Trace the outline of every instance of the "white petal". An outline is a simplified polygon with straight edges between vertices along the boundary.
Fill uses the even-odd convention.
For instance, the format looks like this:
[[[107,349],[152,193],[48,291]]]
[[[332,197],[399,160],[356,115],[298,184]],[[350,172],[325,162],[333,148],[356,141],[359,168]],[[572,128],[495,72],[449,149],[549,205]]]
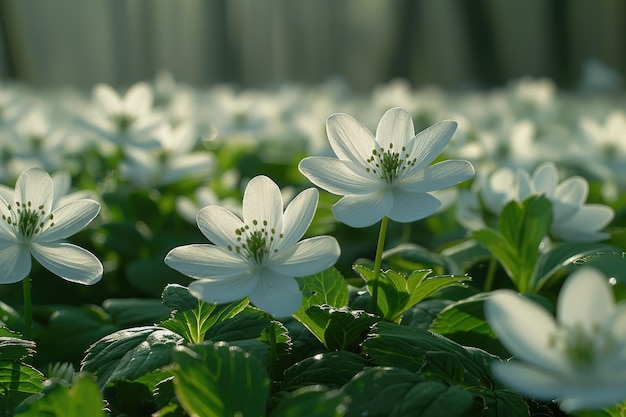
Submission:
[[[565,179],[564,181],[557,185],[554,194],[554,199],[562,202],[563,203],[568,203],[574,205],[579,206],[585,203],[587,198],[589,185],[588,187],[588,181],[581,177],[575,176]]]
[[[437,123],[417,134],[414,141],[409,159],[415,158],[416,162],[410,171],[411,173],[421,170],[431,163],[443,150],[453,135],[457,127],[457,123],[451,120],[446,120]]]
[[[304,234],[310,225],[316,210],[318,201],[318,193],[317,189],[311,188],[301,192],[291,201],[285,210],[283,222],[282,237],[275,248],[280,253],[286,248],[292,247]]]
[[[31,255],[27,248],[21,245],[15,244],[9,246],[3,245],[0,248],[0,284],[8,284],[17,282],[22,280],[30,273],[31,267]]]
[[[470,179],[474,176],[475,172],[471,163],[467,161],[457,160],[447,160],[427,167],[423,170],[409,177],[400,179],[396,184],[403,190],[414,192],[425,192],[443,189],[453,186],[463,181]]]
[[[393,205],[388,214],[389,218],[397,222],[406,223],[416,221],[428,217],[437,211],[441,205],[441,201],[435,197],[427,193],[413,193],[407,192],[397,189],[392,189],[393,199]]]
[[[282,275],[295,277],[296,276],[308,276],[322,271],[335,264],[340,254],[340,248],[338,243],[334,237],[328,236],[319,236],[307,239],[296,244],[291,250],[278,254],[269,261],[268,268]]]
[[[350,161],[324,157],[307,157],[300,162],[298,167],[301,173],[307,177],[313,184],[336,195],[365,194],[371,193],[373,189],[380,187],[381,181],[373,176],[368,174],[363,166]]]
[[[110,115],[120,113],[122,109],[122,101],[119,95],[110,85],[101,83],[95,86],[93,92],[93,96],[95,101],[106,113]]]
[[[53,185],[52,180],[47,172],[39,168],[32,168],[23,172],[17,180],[15,188],[14,203],[19,202],[26,205],[30,202],[33,210],[43,211],[47,214],[51,212],[53,197]]]
[[[332,210],[334,215],[337,220],[351,227],[365,227],[370,226],[379,221],[388,214],[393,205],[393,197],[391,191],[383,189],[366,195],[348,195],[341,198],[338,202],[333,205]]]
[[[206,238],[214,244],[226,248],[229,244],[233,247],[237,245],[236,236],[236,230],[243,228],[243,222],[234,214],[225,208],[220,206],[213,205],[202,208],[197,214],[196,220],[200,230]]]
[[[412,118],[409,112],[401,108],[392,108],[385,113],[379,123],[376,132],[376,140],[382,149],[387,150],[393,143],[393,149],[400,151],[401,148],[407,144],[409,140],[415,136],[414,126]]]
[[[569,365],[558,350],[551,348],[551,340],[557,333],[557,327],[555,319],[544,309],[537,304],[509,290],[500,290],[492,293],[485,303],[485,316],[490,326],[497,336],[499,340],[516,358],[530,363],[547,370],[565,373],[569,372]]]
[[[611,222],[614,216],[614,211],[610,207],[598,204],[589,204],[583,206],[572,216],[562,221],[554,222],[551,227],[551,233],[556,236],[564,240],[571,241],[598,241],[608,238],[608,234],[598,232]]]
[[[152,91],[147,83],[143,82],[139,82],[130,87],[124,97],[124,110],[131,114],[140,114],[144,113],[150,109],[152,105],[153,97]]]
[[[516,174],[509,168],[502,168],[495,171],[490,177],[485,185],[481,189],[481,196],[485,205],[491,213],[498,214],[502,211],[503,206],[508,202],[515,198],[516,194],[515,185]]]
[[[517,361],[510,361],[505,363],[495,362],[491,364],[491,370],[496,380],[515,391],[525,396],[538,400],[555,400],[563,395],[565,380],[559,374],[555,374],[543,369]]]
[[[615,309],[615,301],[606,277],[596,269],[586,267],[576,270],[565,282],[560,291],[557,306],[557,318],[560,324],[572,329],[576,325],[582,326],[590,335],[594,326],[602,325],[609,320]]]
[[[53,211],[53,219],[54,225],[49,227],[36,237],[36,242],[52,242],[69,237],[81,230],[91,222],[96,217],[100,210],[100,206],[96,201],[87,199],[72,201],[60,207]]]
[[[252,178],[245,188],[243,199],[243,207],[244,223],[253,228],[254,221],[259,222],[268,221],[268,227],[278,230],[282,230],[283,206],[283,202],[281,193],[279,187],[269,178],[263,175]]]
[[[56,275],[68,281],[88,285],[96,284],[102,277],[103,271],[103,267],[100,261],[90,252],[80,247],[67,243],[33,243],[31,246],[31,252],[34,258],[44,267]]]
[[[226,249],[212,245],[200,244],[193,244],[174,248],[165,256],[165,263],[170,267],[190,277],[197,279],[221,279],[239,275],[244,273],[252,267],[239,256],[230,252]]]
[[[364,161],[372,155],[372,151],[376,148],[376,140],[370,131],[352,116],[342,113],[338,113],[330,116],[327,120],[326,125],[330,146],[340,160],[349,160],[361,165],[365,163]]]
[[[532,181],[536,192],[540,194],[544,194],[550,198],[553,194],[558,181],[558,172],[556,166],[553,162],[545,162],[536,168],[532,175]]]
[[[606,384],[587,384],[576,389],[568,389],[565,394],[565,398],[560,402],[559,407],[566,412],[573,412],[579,410],[586,410],[608,408],[618,404],[622,404],[626,398],[626,394],[624,388],[626,380]]]
[[[276,275],[272,271],[262,270],[256,287],[249,297],[250,301],[257,307],[276,317],[286,317],[296,312],[300,307],[302,303],[302,294],[297,281],[293,278]]]
[[[4,216],[9,219],[10,215],[7,202],[0,194],[0,239],[11,241],[15,241],[16,239],[15,234],[12,227],[1,217]],[[12,202],[12,196],[10,200]]]
[[[232,277],[210,280],[204,279],[192,282],[189,286],[189,292],[196,297],[201,299],[206,302],[219,304],[228,303],[239,300],[249,295],[256,288],[258,281],[258,274],[251,270]]]
[[[7,202],[12,202],[14,197],[14,189],[1,184],[0,185],[0,198],[4,199],[6,203]]]

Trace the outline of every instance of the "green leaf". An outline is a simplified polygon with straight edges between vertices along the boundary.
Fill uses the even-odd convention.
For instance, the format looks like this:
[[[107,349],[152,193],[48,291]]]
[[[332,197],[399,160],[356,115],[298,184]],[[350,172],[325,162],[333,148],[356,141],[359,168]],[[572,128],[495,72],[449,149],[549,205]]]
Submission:
[[[446,337],[462,345],[478,347],[498,356],[503,357],[508,356],[508,352],[502,345],[486,320],[484,312],[484,303],[491,293],[481,293],[452,304],[442,310],[433,321],[430,330],[435,333]]]
[[[302,305],[293,316],[295,318],[303,324],[315,335],[323,333],[323,329],[318,326],[307,314],[307,310],[312,306],[328,305],[329,306],[339,308],[347,306],[349,299],[349,293],[346,281],[339,271],[334,268],[330,268],[322,272],[302,278],[298,278],[303,296]]]
[[[548,233],[551,221],[552,204],[544,195],[532,195],[522,202],[512,201],[505,205],[499,218],[499,231],[488,229],[479,230],[472,232],[472,237],[491,252],[496,257],[520,292],[532,291],[539,254],[539,246],[544,238]]]
[[[178,347],[174,353],[174,359],[178,366],[171,371],[176,378],[175,391],[181,403],[188,414],[206,417],[238,416],[245,417],[260,417],[265,416],[265,406],[269,393],[269,380],[262,365],[255,359],[239,348],[231,347],[224,343],[196,345],[192,348],[184,347]]]
[[[198,299],[190,294],[187,287],[177,284],[168,284],[164,289],[161,296],[163,304],[173,310],[182,311],[190,310],[197,307]]]
[[[337,390],[330,390],[326,387],[319,385],[309,385],[293,392],[281,399],[280,403],[273,409],[269,416],[270,417],[342,417],[346,412],[350,399]]]
[[[372,325],[377,321],[376,317],[362,310],[352,310],[348,308],[342,308],[338,309],[327,306],[318,306],[314,305],[309,308],[306,313],[309,318],[314,325],[310,330],[324,345],[328,350],[356,350],[362,341]]]
[[[56,384],[51,387],[47,388],[42,397],[31,403],[25,411],[17,413],[16,417],[83,417],[87,416],[94,417],[104,416],[104,404],[97,384],[90,376],[83,376],[70,387],[60,384]]]
[[[585,265],[594,267],[600,270],[608,276],[614,276],[619,280],[626,265],[626,260],[624,257],[624,251],[620,248],[612,245],[595,242],[591,243],[581,242],[566,242],[555,244],[539,258],[535,290],[538,291],[546,285],[554,275],[560,272],[570,272],[574,267]]]
[[[188,308],[192,302],[189,298],[183,295],[180,286],[175,287],[170,285],[166,289],[164,296],[164,303],[175,306],[182,307],[182,309],[173,311],[173,317],[158,324],[162,327],[170,330],[182,336],[190,343],[200,343],[205,340],[206,334],[210,328],[220,321],[226,320],[235,316],[242,311],[248,304],[247,298],[228,304],[217,304],[207,303],[194,297],[196,305],[192,308]]]
[[[0,336],[0,361],[19,361],[31,355],[35,352],[35,342],[14,337],[14,333],[6,329],[0,329],[3,336]]]
[[[135,379],[147,373],[172,362],[172,350],[184,341],[181,336],[167,329],[154,326],[145,326],[118,331],[103,338],[92,345],[87,351],[82,363],[81,371],[90,372],[96,375],[98,383],[103,387],[109,382],[124,379]]]
[[[429,269],[411,272],[407,277],[397,272],[390,270],[381,271],[379,276],[378,293],[378,309],[386,319],[395,322],[400,322],[404,313],[418,303],[442,289],[453,286],[465,287],[464,281],[469,281],[470,277],[446,276],[427,277],[433,271]],[[354,269],[364,278],[371,293],[374,279],[374,271],[363,265],[355,265]]]
[[[221,341],[230,342],[251,339],[256,339],[262,336],[263,332],[267,329],[271,322],[266,313],[255,308],[245,308],[241,313],[231,318],[220,321],[210,328],[205,335],[205,339],[215,342]]]
[[[449,386],[441,382],[426,380],[422,377],[406,370],[395,368],[369,368],[357,375],[341,390],[352,399],[345,417],[354,417],[366,415],[370,417],[407,417],[411,416],[446,417],[464,416],[473,404],[473,395],[458,386]]]
[[[418,384],[409,390],[404,399],[400,405],[398,415],[401,416],[437,417],[465,417],[467,412],[473,406],[473,395],[459,386],[455,385],[449,386],[440,382],[434,381],[427,381]]]
[[[339,388],[349,381],[356,374],[369,366],[367,360],[360,355],[346,351],[338,351],[334,352],[326,352],[310,357],[298,362],[285,370],[281,389],[285,391],[293,391],[308,386],[321,384],[331,388]]]
[[[425,354],[429,352],[447,352],[458,358],[465,370],[464,375],[464,385],[469,386],[489,386],[492,378],[488,363],[500,359],[495,356],[476,348],[464,347],[447,338],[443,337],[422,329],[409,327],[385,322],[378,322],[372,336],[363,343],[363,353],[368,355],[375,365],[384,366],[400,367],[415,372],[421,372]],[[455,377],[451,374],[450,379]]]
[[[6,361],[2,360],[0,363],[0,391],[7,392],[38,393],[42,391],[44,377],[42,373],[30,365],[16,361]]]
[[[489,390],[481,389],[477,391],[477,395],[482,399],[484,404],[482,415],[486,417],[513,417],[526,416],[530,415],[528,405],[523,397],[513,392],[504,390]],[[534,417],[536,414],[532,414]]]
[[[393,267],[408,271],[424,269],[435,266],[439,266],[438,270],[443,269],[443,272],[451,273],[461,270],[460,266],[451,258],[432,251],[422,246],[412,243],[401,243],[395,247],[383,252],[382,258]]]
[[[447,352],[426,352],[424,355],[424,361],[420,371],[420,375],[430,376],[434,376],[441,379],[450,384],[459,384],[463,383],[464,375],[465,370],[462,363],[457,356]]]
[[[397,409],[409,390],[426,379],[417,375],[413,372],[407,370],[396,368],[373,367],[362,371],[343,387],[341,391],[352,399],[345,417],[359,417],[363,416],[374,417],[389,417],[397,414]]]

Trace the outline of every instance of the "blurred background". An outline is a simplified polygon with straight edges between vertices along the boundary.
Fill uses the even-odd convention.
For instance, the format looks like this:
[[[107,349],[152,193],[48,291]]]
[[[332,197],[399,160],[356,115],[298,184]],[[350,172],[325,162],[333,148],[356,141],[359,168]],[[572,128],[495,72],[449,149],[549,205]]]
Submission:
[[[336,77],[344,78],[355,91],[367,91],[377,84],[399,77],[407,79],[414,86],[434,84],[451,89],[479,88],[501,85],[510,79],[526,76],[551,78],[561,89],[579,89],[581,80],[603,74],[602,79],[621,78],[626,70],[626,2],[622,0],[422,0],[88,0],[0,0],[0,79],[15,80],[37,87],[75,86],[90,89],[97,81],[122,86],[152,78],[161,70],[167,70],[179,81],[200,87],[231,81],[245,87],[268,87],[286,82],[312,84]],[[616,83],[608,83],[608,88],[615,88]]]

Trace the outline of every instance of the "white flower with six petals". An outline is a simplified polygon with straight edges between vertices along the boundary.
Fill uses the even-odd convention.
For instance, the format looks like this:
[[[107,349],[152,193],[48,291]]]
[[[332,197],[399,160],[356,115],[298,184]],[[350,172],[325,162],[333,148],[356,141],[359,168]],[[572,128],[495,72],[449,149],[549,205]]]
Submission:
[[[510,361],[492,363],[492,374],[504,384],[524,395],[540,400],[557,400],[564,411],[609,407],[626,399],[626,303],[616,304],[608,280],[599,271],[586,266],[572,274],[562,287],[557,303],[556,319],[540,305],[510,290],[500,290],[493,293],[485,303],[485,314],[488,322],[500,341],[514,356]]]
[[[53,273],[68,281],[88,285],[96,284],[102,277],[103,267],[100,261],[90,252],[80,247],[63,241],[89,224],[99,213],[100,205],[92,199],[80,199],[69,201],[62,205],[54,206],[53,180],[45,171],[39,168],[32,168],[22,173],[17,181],[12,199],[7,200],[4,191],[0,196],[0,283],[7,284],[21,281],[31,272],[31,255],[44,267]]]
[[[429,166],[443,150],[455,131],[457,124],[450,120],[439,122],[416,135],[411,115],[405,109],[393,108],[385,112],[378,125],[375,136],[357,120],[346,114],[332,114],[327,121],[327,132],[330,144],[337,157],[307,157],[300,162],[299,169],[312,183],[334,194],[344,196],[332,207],[336,219],[352,227],[364,227],[372,225],[386,216],[395,221],[404,223],[419,220],[432,214],[441,206],[441,201],[429,192],[450,187],[473,177],[474,169],[468,161],[458,160],[447,160]]]
[[[190,293],[206,302],[215,303],[227,303],[246,297],[257,307],[277,317],[292,315],[301,306],[302,296],[296,277],[311,275],[322,271],[333,265],[339,257],[340,249],[335,237],[319,236],[299,241],[312,221],[317,206],[318,190],[311,188],[303,191],[294,198],[283,212],[283,201],[279,187],[269,177],[257,176],[249,182],[244,192],[242,220],[224,207],[213,205],[205,207],[197,213],[197,223],[200,230],[213,244],[193,244],[172,249],[165,258],[165,263],[172,268],[197,280],[188,285]]]

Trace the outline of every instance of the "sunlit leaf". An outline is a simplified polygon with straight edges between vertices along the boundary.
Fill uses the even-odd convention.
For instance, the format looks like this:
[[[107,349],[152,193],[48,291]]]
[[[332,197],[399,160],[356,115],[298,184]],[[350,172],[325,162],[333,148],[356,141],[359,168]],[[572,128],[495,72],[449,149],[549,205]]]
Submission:
[[[175,347],[183,343],[184,339],[179,335],[167,329],[154,326],[147,326],[122,330],[109,335],[96,342],[88,349],[85,357],[82,362],[82,371],[90,372],[96,375],[98,383],[103,386],[112,381],[137,378],[149,372],[172,362],[172,352]]]
[[[95,417],[104,416],[104,403],[97,384],[90,376],[84,376],[79,379],[71,386],[66,386],[62,384],[56,384],[46,389],[43,396],[30,404],[25,411],[17,413],[16,416],[23,417]]]
[[[171,371],[176,376],[175,391],[185,410],[191,415],[206,417],[238,416],[245,417],[265,417],[265,406],[269,393],[269,380],[262,365],[255,359],[239,348],[231,347],[224,343],[197,345],[191,348],[185,347],[176,348],[173,357],[178,366]]]

